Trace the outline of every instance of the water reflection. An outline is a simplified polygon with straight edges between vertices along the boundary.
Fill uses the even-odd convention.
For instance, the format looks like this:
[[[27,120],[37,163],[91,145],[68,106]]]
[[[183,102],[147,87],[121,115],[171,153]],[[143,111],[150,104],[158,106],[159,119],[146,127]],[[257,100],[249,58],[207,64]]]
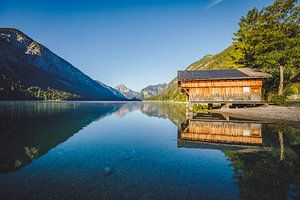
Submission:
[[[255,152],[257,151],[250,152],[226,151],[225,154],[232,163],[231,165],[234,167],[234,173],[233,177],[234,183],[240,188],[240,198],[245,199],[299,199],[300,195],[300,135],[299,129],[272,124],[274,125],[266,125],[263,129],[263,145],[267,148],[263,151]]]
[[[95,120],[99,119],[116,111],[123,106],[120,104],[84,104],[73,102],[64,103],[48,102],[6,102],[0,104],[0,128],[1,132],[0,137],[0,173],[4,173],[14,171],[22,167],[38,157],[44,154],[59,144],[65,141],[74,134]]]
[[[217,114],[204,113],[193,119],[187,119],[178,129],[178,147],[210,149],[218,149],[224,152],[224,153],[231,162],[231,166],[235,169],[232,178],[236,186],[240,188],[240,195],[241,199],[298,199],[300,195],[300,130],[295,128],[278,124],[267,124],[257,121],[251,121],[224,116]]]
[[[10,195],[11,199],[19,199],[14,190],[22,192],[29,190],[37,195],[35,199],[54,198],[49,186],[54,187],[51,181],[46,183],[43,178],[45,171],[60,187],[56,188],[64,198],[89,195],[94,199],[104,198],[109,199],[229,199],[294,199],[300,198],[300,130],[294,127],[277,124],[268,124],[261,121],[247,120],[217,114],[201,113],[192,118],[186,118],[184,105],[180,104],[158,103],[127,103],[71,102],[60,103],[52,102],[1,102],[0,107],[0,174],[0,186],[7,190],[0,191],[0,198],[4,199],[2,195]],[[64,155],[57,152],[50,153],[49,150],[58,148],[58,144],[68,144],[61,147],[60,151],[65,148]],[[31,178],[32,186],[24,181],[24,177]],[[48,169],[39,174],[34,172],[39,168]],[[109,169],[109,175],[105,175],[107,170],[102,173],[101,169]],[[45,184],[40,192],[36,187]],[[34,160],[43,156],[43,161]],[[17,183],[19,188],[13,188]],[[25,197],[32,197],[30,193]],[[103,119],[109,116],[109,120]],[[11,185],[7,184],[9,180]]]
[[[189,119],[181,125],[181,129],[179,132],[179,140],[188,141],[210,142],[214,143],[235,144],[262,145],[262,124],[257,123],[247,122],[239,123],[241,122],[221,121],[207,121]]]

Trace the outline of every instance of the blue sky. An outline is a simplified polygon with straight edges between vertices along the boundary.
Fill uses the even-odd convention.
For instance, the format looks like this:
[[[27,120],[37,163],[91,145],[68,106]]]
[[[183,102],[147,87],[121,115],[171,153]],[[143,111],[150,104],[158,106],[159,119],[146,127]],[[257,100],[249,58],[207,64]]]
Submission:
[[[254,7],[260,8],[272,4],[274,0],[135,0],[118,0],[82,1],[76,0],[72,1],[54,0],[0,0],[0,27],[16,27],[57,54],[93,78],[112,86],[122,83],[133,89],[138,91],[147,85],[168,82],[176,76],[177,70],[183,69],[206,54],[215,54],[223,50],[231,44],[232,34],[237,30],[239,19],[250,9]]]

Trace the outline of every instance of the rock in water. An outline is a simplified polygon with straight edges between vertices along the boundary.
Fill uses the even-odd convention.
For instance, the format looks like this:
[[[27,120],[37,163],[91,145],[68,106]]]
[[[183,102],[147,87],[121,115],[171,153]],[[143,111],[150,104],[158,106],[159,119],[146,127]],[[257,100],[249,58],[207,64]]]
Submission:
[[[104,170],[104,176],[108,176],[112,174],[112,168],[108,167],[105,167]]]
[[[123,158],[125,160],[130,160],[131,158],[131,156],[129,155],[124,155]]]

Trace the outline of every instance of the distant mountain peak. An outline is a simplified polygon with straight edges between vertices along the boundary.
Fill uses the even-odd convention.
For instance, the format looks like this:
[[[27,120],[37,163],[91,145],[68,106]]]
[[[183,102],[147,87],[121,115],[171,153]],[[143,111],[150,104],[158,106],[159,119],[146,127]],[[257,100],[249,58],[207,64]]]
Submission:
[[[118,84],[120,85],[116,86],[117,89],[124,90],[131,90],[123,84]]]
[[[134,91],[130,89],[123,84],[118,84],[120,85],[116,86],[116,90],[120,91],[126,98],[131,99],[144,99],[149,98],[156,95],[160,94],[167,86],[167,84],[165,83],[161,84],[153,85],[150,85],[144,88],[139,92]]]
[[[130,89],[123,84],[121,84],[117,86],[116,87],[115,89],[117,90],[125,96],[126,98],[131,99],[140,99],[140,97],[139,92],[134,91]]]
[[[164,84],[150,85],[142,89],[140,93],[141,98],[145,99],[158,95],[164,90],[166,89],[167,85],[166,83],[162,83]]]

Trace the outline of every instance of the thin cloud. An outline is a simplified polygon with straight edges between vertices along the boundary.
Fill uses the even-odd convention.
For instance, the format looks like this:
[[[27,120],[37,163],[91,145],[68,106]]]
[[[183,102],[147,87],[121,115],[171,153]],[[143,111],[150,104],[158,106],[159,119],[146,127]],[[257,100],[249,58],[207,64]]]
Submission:
[[[214,0],[205,8],[208,9],[209,9],[217,5],[223,1],[224,0]]]

